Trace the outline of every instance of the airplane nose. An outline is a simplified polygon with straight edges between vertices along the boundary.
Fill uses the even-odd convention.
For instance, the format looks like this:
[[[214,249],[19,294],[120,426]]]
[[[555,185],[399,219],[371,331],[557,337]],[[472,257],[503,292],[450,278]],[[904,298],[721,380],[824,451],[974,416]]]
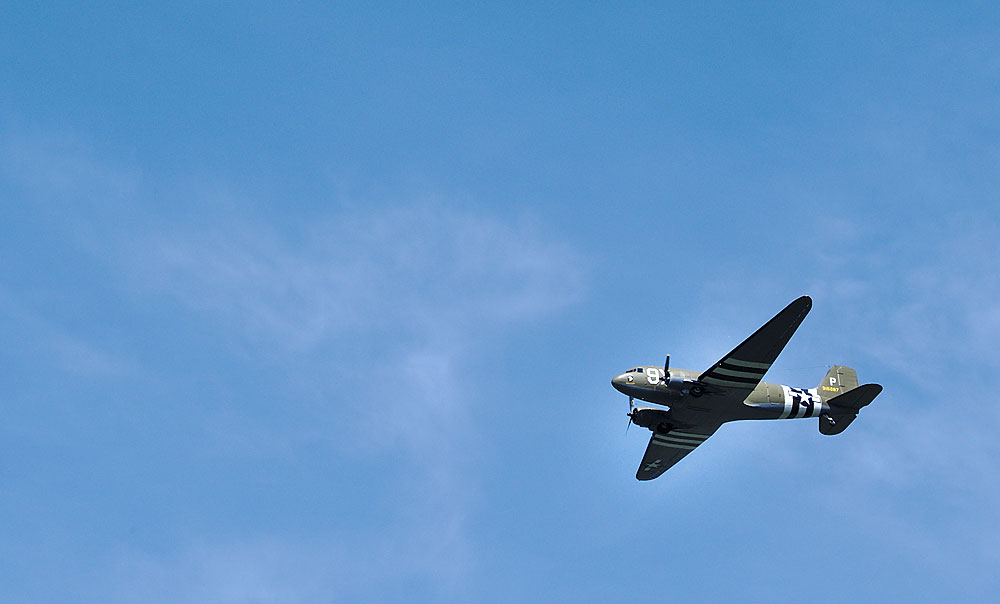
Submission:
[[[624,373],[613,378],[611,382],[614,388],[619,391],[624,393],[623,386],[624,388],[626,381],[626,377]]]

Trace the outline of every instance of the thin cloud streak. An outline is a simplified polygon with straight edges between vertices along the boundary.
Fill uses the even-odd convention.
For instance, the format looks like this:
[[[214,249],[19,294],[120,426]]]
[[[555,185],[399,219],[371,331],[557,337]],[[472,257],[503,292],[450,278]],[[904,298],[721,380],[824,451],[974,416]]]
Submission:
[[[429,198],[399,204],[335,211],[321,216],[289,237],[249,214],[221,208],[207,199],[202,219],[142,220],[142,209],[152,204],[142,196],[142,181],[123,187],[117,170],[89,157],[64,157],[59,149],[52,158],[43,153],[24,155],[39,165],[20,166],[13,172],[38,175],[69,166],[86,166],[83,190],[74,189],[71,182],[51,188],[44,177],[23,177],[22,185],[68,212],[67,223],[77,219],[87,226],[88,238],[68,241],[104,264],[125,304],[152,308],[170,322],[171,304],[197,320],[211,338],[234,343],[233,353],[253,356],[293,381],[307,380],[323,405],[301,402],[287,408],[284,414],[317,420],[301,427],[296,422],[267,425],[248,408],[197,409],[200,432],[208,436],[207,452],[236,463],[255,460],[275,448],[290,456],[322,434],[332,454],[352,453],[339,462],[372,468],[373,480],[389,483],[405,503],[379,526],[354,527],[364,535],[326,535],[339,543],[316,548],[295,540],[261,534],[264,544],[225,542],[183,543],[158,554],[131,548],[123,557],[141,562],[108,564],[107,574],[122,577],[121,588],[134,595],[150,585],[163,587],[161,601],[219,600],[306,601],[318,593],[383,593],[387,586],[416,582],[432,593],[456,598],[467,589],[477,558],[469,535],[468,518],[477,503],[474,467],[477,434],[469,409],[487,402],[454,387],[471,371],[469,361],[513,329],[528,325],[579,300],[584,295],[584,256],[529,220],[508,221]],[[132,208],[123,221],[102,220],[113,212],[103,193],[128,189]],[[89,343],[62,338],[62,355],[75,354],[80,371],[107,372],[108,367],[78,362]],[[312,557],[341,569],[325,576]],[[85,200],[86,213],[73,217],[72,202]],[[361,389],[351,375],[385,387]],[[298,569],[286,575],[265,568]],[[301,372],[279,368],[303,363]],[[171,379],[147,367],[156,380]]]
[[[155,238],[143,263],[141,287],[173,297],[197,313],[215,316],[228,328],[292,354],[308,351],[339,369],[337,375],[362,375],[384,386],[365,393],[353,405],[374,439],[352,439],[374,460],[385,459],[389,470],[375,479],[396,482],[400,498],[408,503],[389,548],[356,543],[352,556],[369,561],[371,570],[361,575],[372,589],[381,581],[420,578],[446,594],[461,594],[476,557],[467,534],[466,519],[476,502],[472,465],[476,429],[469,419],[469,407],[482,404],[455,389],[467,368],[462,360],[508,328],[545,316],[579,298],[583,279],[578,255],[570,247],[537,239],[530,230],[435,203],[351,214],[323,221],[295,243],[284,242],[267,228],[245,226],[232,233],[175,233]],[[366,337],[376,342],[366,362],[339,351],[337,342]],[[352,396],[339,388],[332,401]],[[377,545],[381,529],[368,536]]]
[[[492,218],[450,208],[438,202],[353,211],[319,221],[320,225],[304,229],[298,242],[284,241],[270,229],[235,217],[225,220],[226,227],[192,232],[187,226],[153,236],[152,242],[134,242],[129,257],[141,261],[129,268],[139,286],[177,299],[194,309],[215,313],[253,335],[290,349],[309,348],[348,333],[392,327],[429,336],[439,329],[465,343],[477,337],[467,330],[484,330],[513,321],[529,320],[563,307],[579,297],[583,284],[580,255],[567,245],[544,240],[536,227],[512,226]]]

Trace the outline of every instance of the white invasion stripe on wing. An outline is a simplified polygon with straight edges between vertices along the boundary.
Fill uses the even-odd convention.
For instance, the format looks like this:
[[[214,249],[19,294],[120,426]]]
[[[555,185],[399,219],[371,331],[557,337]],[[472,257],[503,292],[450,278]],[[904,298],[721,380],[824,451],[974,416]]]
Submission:
[[[668,436],[675,436],[694,439],[698,440],[703,441],[712,435],[699,434],[695,433],[690,433],[679,431],[673,431],[668,434]]]
[[[680,441],[669,441],[660,435],[654,435],[653,442],[659,446],[662,446],[689,450],[693,450],[697,445],[697,443],[687,443]]]
[[[658,442],[674,444],[689,445],[693,447],[701,444],[701,441],[697,441],[688,439],[672,438],[668,436],[659,436],[654,439]]]
[[[756,379],[758,380],[762,378],[764,374],[763,372],[741,371],[732,370],[719,367],[712,370],[712,373],[731,376]]]
[[[699,444],[709,437],[700,435],[696,436],[691,436],[682,434],[675,432],[671,432],[667,434],[655,434],[653,438],[682,442],[685,444]]]
[[[662,447],[667,447],[679,449],[689,450],[693,450],[696,446],[671,443],[664,442],[658,441],[654,441],[654,445],[655,444]]]
[[[764,370],[768,369],[772,365],[769,363],[763,363],[746,361],[740,360],[733,358],[726,358],[723,362],[727,364],[745,367],[749,368],[764,369]]]
[[[669,438],[687,441],[699,444],[709,437],[706,435],[700,435],[685,433],[675,431],[664,435],[658,435],[664,438]]]
[[[710,376],[703,378],[703,382],[714,385],[744,389],[749,390],[753,389],[755,385],[744,382],[739,382],[724,380]]]

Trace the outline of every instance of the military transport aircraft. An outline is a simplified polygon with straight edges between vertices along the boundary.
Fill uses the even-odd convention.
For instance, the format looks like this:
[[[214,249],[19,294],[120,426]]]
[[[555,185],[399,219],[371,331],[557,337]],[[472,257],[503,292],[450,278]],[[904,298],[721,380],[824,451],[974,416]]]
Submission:
[[[706,440],[725,422],[748,419],[786,419],[818,417],[820,433],[827,435],[840,434],[856,418],[860,409],[872,402],[883,388],[877,384],[860,385],[855,370],[844,366],[833,366],[816,388],[797,388],[760,381],[812,307],[812,299],[802,295],[706,371],[700,372],[669,368],[669,354],[664,366],[637,366],[612,379],[612,386],[629,397],[629,423],[650,429],[653,433],[636,475],[638,480],[650,480],[659,476]],[[635,398],[669,408],[634,406]]]

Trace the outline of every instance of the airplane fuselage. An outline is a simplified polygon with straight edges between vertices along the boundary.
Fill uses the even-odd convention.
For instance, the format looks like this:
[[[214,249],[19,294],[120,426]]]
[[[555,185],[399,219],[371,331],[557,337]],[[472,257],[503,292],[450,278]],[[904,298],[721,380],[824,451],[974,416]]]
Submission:
[[[660,422],[672,425],[697,425],[709,422],[724,422],[748,419],[789,419],[815,417],[829,411],[816,388],[796,388],[768,382],[760,382],[741,403],[698,388],[697,381],[700,373],[671,367],[667,376],[661,366],[638,366],[612,379],[613,386],[622,393],[639,400],[669,407],[669,411],[655,408],[637,408],[636,424],[654,429]]]

